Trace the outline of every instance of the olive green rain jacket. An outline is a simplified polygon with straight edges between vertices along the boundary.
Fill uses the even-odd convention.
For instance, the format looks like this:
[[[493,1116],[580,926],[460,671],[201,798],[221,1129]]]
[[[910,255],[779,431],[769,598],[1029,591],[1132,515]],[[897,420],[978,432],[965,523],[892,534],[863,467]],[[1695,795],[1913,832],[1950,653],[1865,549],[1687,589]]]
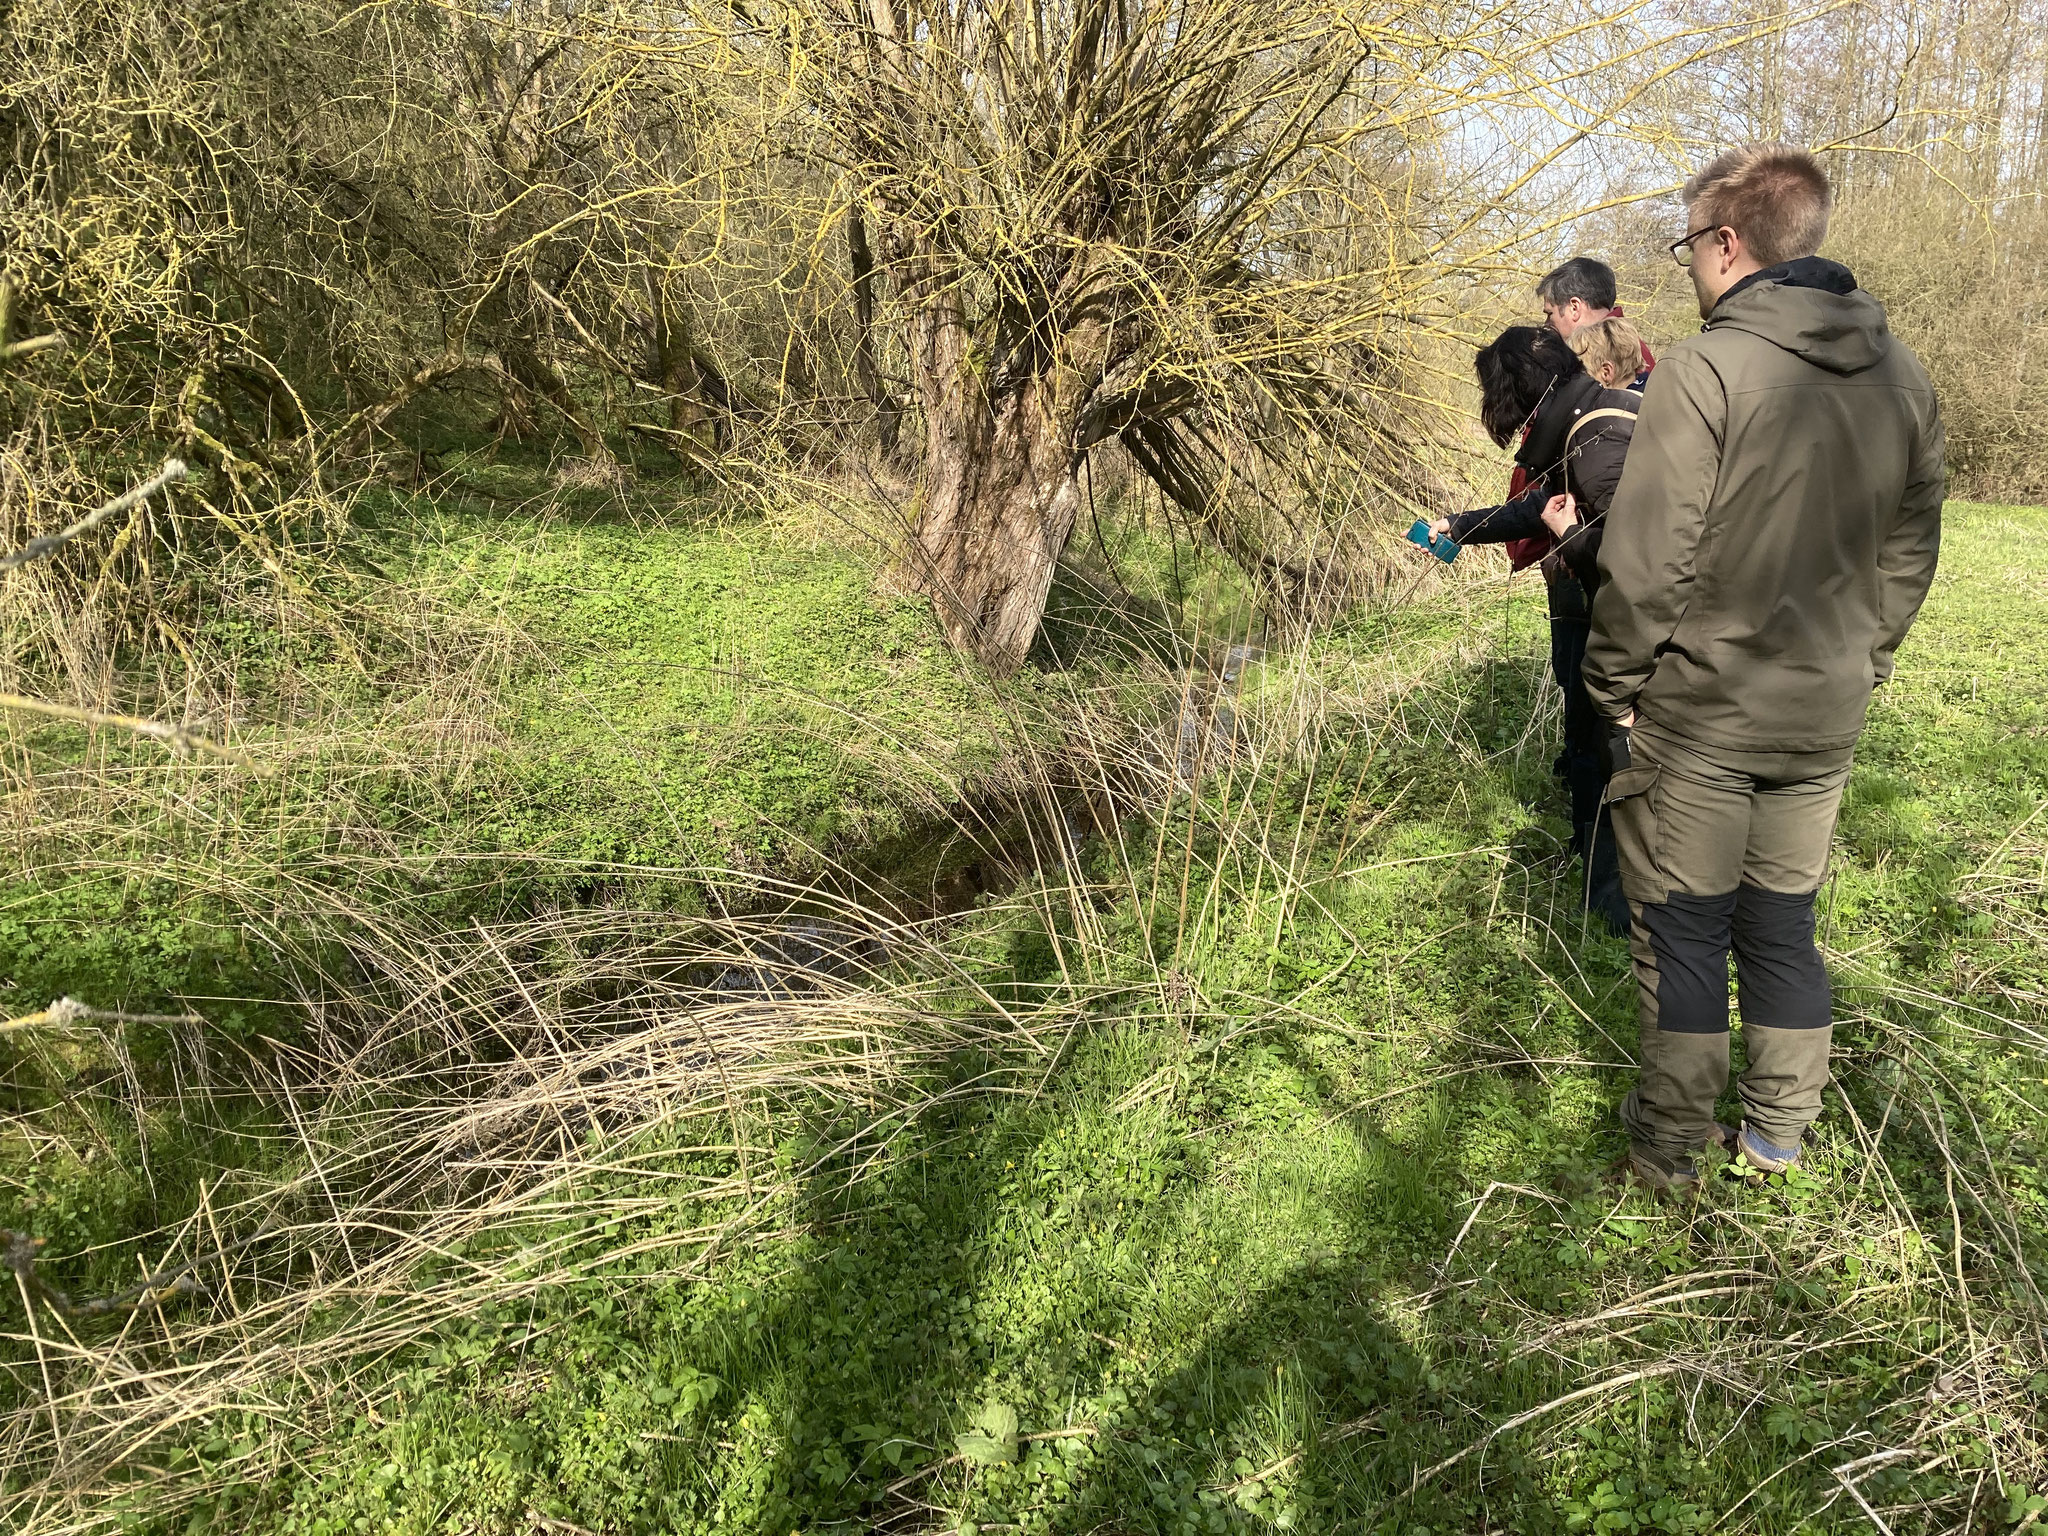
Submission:
[[[1931,383],[1912,353],[1889,333],[1882,307],[1837,263],[1807,257],[1745,278],[1717,304],[1702,333],[1665,352],[1648,381],[1627,462],[1608,515],[1583,677],[1595,705],[1612,720],[1633,709],[1679,735],[1724,749],[1788,752],[1850,746],[1861,730],[1873,687],[1885,680],[1936,571],[1944,481],[1942,428]]]

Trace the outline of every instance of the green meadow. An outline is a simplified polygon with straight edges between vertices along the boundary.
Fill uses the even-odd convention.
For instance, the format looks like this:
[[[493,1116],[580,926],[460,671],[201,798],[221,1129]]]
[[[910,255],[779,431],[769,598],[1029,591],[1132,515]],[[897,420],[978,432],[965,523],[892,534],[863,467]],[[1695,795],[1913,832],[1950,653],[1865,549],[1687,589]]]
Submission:
[[[9,1098],[0,1147],[0,1225],[47,1240],[32,1273],[79,1301],[157,1277],[171,1292],[97,1316],[6,1323],[6,1433],[53,1437],[57,1482],[8,1473],[17,1509],[72,1503],[79,1529],[352,1533],[989,1531],[1446,1533],[2026,1530],[2048,1505],[2048,1167],[2048,511],[1952,504],[1940,578],[1861,743],[1822,912],[1837,992],[1836,1082],[1805,1168],[1768,1181],[1715,1161],[1697,1202],[1662,1203],[1614,1178],[1635,1011],[1625,945],[1582,920],[1560,789],[1541,589],[1479,559],[1421,579],[1302,640],[1257,635],[1230,579],[1123,511],[1056,592],[1048,640],[1017,682],[995,685],[943,649],[925,605],[892,591],[866,545],[820,517],[495,494],[382,498],[359,509],[359,561],[300,623],[267,626],[224,601],[206,633],[239,682],[247,766],[186,761],[56,724],[16,728],[26,858],[0,895],[0,1005],[23,1016],[63,994],[132,1018],[0,1035]]]

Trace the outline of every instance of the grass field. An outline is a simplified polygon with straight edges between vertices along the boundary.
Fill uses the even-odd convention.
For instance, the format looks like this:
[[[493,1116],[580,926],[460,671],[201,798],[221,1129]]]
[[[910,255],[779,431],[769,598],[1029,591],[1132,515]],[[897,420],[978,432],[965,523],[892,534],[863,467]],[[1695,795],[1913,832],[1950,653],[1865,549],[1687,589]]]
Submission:
[[[373,1287],[318,1246],[314,1173],[352,1148],[436,1160],[438,1199],[479,1204],[477,1134],[366,1132],[388,1073],[310,1131],[278,1135],[275,1093],[224,1094],[204,1138],[168,1122],[174,1050],[20,1044],[0,1222],[51,1237],[87,1291],[135,1269],[138,1231],[196,1221],[234,1105],[269,1127],[224,1200],[247,1219],[288,1207],[302,1247],[140,1323],[81,1325],[78,1343],[14,1332],[9,1493],[16,1523],[286,1532],[1349,1531],[1979,1531],[2038,1525],[2048,1489],[2048,1167],[2048,511],[1955,505],[1938,586],[1861,745],[1822,913],[1838,986],[1837,1079],[1805,1173],[1764,1181],[1717,1166],[1697,1206],[1664,1206],[1608,1180],[1633,1043],[1625,947],[1581,923],[1555,783],[1540,593],[1478,566],[1249,668],[1192,794],[1117,722],[1163,685],[1119,661],[1048,672],[1001,696],[945,661],[914,605],[877,595],[854,555],[768,526],[710,532],[468,519],[412,525],[388,568],[510,644],[479,648],[493,747],[408,778],[401,827],[573,869],[545,903],[650,906],[619,870],[745,863],[815,872],[822,853],[944,825],[986,783],[1028,798],[1033,766],[1057,755],[1099,763],[1120,815],[960,915],[890,931],[888,957],[803,997],[711,998],[673,1059],[709,1085],[679,1110],[655,1064],[621,1066],[622,1019],[670,1021],[642,969],[579,992],[576,966],[620,939],[528,932],[490,1006],[585,1029],[571,1089],[519,1098],[547,1076],[535,1033],[504,1046],[504,1094],[554,1161],[510,1214],[424,1237]],[[129,947],[119,919],[4,976],[17,1006],[91,986],[62,976]],[[72,928],[77,870],[56,864],[0,921]],[[109,1422],[141,1443],[123,1471],[76,1448]],[[171,1007],[174,967],[93,1000]],[[42,1443],[53,1359],[71,1443]],[[262,1031],[241,1049],[279,1078],[290,1052]],[[778,1012],[800,1023],[747,1057],[747,1032]],[[430,930],[446,968],[468,908]],[[146,1198],[136,1160],[155,1145],[163,1184]],[[409,1034],[402,1059],[445,1066]],[[380,1332],[379,1306],[419,1320]]]

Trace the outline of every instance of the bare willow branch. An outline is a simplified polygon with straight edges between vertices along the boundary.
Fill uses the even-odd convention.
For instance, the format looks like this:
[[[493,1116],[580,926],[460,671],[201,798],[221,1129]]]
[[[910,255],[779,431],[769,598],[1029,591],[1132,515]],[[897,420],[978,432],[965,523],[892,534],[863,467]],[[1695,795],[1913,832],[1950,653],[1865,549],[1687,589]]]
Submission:
[[[169,485],[183,479],[189,471],[182,460],[173,458],[167,461],[151,479],[111,500],[57,533],[33,539],[19,550],[0,558],[0,573],[13,570],[32,561],[46,557],[67,543],[122,513],[132,510]]]
[[[42,715],[88,725],[122,729],[163,742],[179,754],[198,753],[231,762],[261,772],[261,766],[242,752],[213,741],[190,727],[26,697],[10,693],[0,693],[0,708]]]
[[[103,1022],[157,1024],[204,1024],[204,1017],[195,1013],[170,1014],[138,1013],[95,1008],[67,995],[54,1001],[46,1009],[0,1022],[0,1034],[47,1026],[64,1027],[77,1022]]]

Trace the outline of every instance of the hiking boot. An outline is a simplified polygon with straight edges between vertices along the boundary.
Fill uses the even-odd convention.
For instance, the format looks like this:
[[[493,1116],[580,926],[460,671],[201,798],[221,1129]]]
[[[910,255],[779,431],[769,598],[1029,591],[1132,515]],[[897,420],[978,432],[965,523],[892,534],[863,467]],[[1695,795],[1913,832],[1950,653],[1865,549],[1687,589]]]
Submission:
[[[1800,1147],[1783,1148],[1770,1143],[1745,1122],[1734,1139],[1733,1150],[1745,1164],[1765,1174],[1780,1174],[1799,1164]]]
[[[1626,1171],[1658,1195],[1684,1194],[1694,1191],[1699,1187],[1700,1179],[1697,1167],[1690,1157],[1675,1158],[1638,1143],[1631,1143],[1624,1165]]]

